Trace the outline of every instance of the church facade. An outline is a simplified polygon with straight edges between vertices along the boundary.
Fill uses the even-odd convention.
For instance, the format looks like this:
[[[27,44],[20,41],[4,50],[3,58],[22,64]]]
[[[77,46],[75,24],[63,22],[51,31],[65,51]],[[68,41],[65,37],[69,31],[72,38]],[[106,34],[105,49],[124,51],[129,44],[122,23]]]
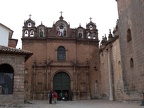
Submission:
[[[70,28],[69,24],[64,20],[62,14],[61,15],[58,21],[54,23],[52,27],[47,27],[41,23],[39,26],[36,26],[34,21],[30,18],[24,22],[22,33],[22,49],[31,51],[33,54],[30,59],[26,61],[25,68],[25,82],[24,80],[25,88],[25,99],[36,99],[41,100],[49,98],[47,95],[49,91],[57,91],[58,93],[62,92],[63,93],[68,92],[68,100],[74,100],[89,99],[98,97],[99,91],[100,76],[99,61],[99,46],[98,31],[96,25],[91,21],[87,24],[85,28],[80,25],[76,29]]]

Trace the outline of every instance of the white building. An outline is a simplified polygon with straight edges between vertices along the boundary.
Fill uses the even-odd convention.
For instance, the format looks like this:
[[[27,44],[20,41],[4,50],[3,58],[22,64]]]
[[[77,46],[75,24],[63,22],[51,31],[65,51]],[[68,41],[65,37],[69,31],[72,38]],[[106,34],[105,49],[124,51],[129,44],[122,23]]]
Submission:
[[[16,48],[18,40],[19,39],[14,39],[12,38],[13,32],[14,31],[4,25],[0,23],[0,45],[10,47]]]
[[[12,38],[13,31],[11,29],[0,23],[0,45],[7,46],[8,46],[9,42],[9,39]]]

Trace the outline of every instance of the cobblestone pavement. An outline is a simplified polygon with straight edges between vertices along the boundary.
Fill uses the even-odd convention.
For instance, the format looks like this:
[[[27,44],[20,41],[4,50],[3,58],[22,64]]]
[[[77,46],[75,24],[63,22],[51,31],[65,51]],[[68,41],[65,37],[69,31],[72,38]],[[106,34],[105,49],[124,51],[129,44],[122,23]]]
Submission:
[[[44,100],[45,101],[30,101],[30,103],[24,104],[0,104],[0,108],[144,108],[144,106],[140,106],[141,103],[136,103],[120,102],[113,101],[103,100],[88,100],[72,101],[59,101],[55,104],[49,104],[48,101]]]

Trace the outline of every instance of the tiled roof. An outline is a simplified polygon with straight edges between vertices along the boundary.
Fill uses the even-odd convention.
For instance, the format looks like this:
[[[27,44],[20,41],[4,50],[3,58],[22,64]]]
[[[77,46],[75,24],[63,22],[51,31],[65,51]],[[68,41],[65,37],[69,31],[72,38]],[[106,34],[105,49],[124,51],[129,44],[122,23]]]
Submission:
[[[24,55],[26,55],[26,59],[28,59],[33,53],[29,51],[18,49],[10,47],[8,47],[0,45],[0,53],[11,54]]]

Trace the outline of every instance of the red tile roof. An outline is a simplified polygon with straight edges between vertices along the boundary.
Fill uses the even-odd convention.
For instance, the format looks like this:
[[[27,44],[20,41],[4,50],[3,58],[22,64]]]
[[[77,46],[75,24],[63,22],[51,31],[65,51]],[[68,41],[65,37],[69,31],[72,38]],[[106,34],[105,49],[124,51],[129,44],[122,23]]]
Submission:
[[[9,54],[13,54],[22,55],[26,55],[25,59],[27,60],[33,53],[29,51],[18,49],[10,47],[8,47],[0,45],[0,53]]]

